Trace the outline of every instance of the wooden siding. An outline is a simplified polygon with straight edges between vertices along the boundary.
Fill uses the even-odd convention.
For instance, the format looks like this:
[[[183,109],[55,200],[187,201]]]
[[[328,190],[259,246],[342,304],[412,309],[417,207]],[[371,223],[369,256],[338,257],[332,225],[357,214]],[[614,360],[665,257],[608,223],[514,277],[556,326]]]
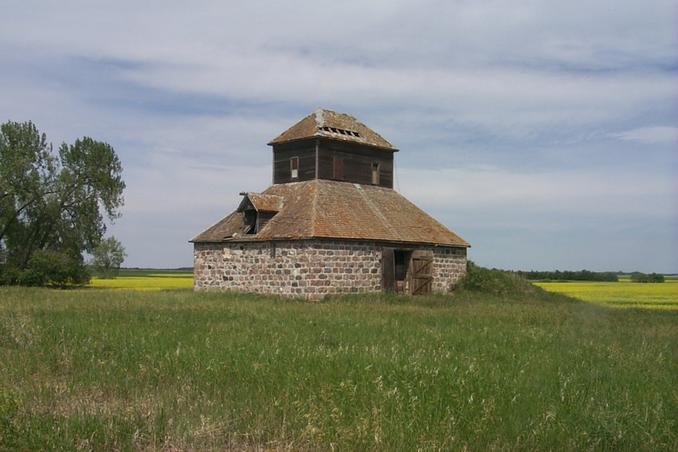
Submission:
[[[388,188],[393,188],[393,152],[368,146],[326,139],[314,139],[286,143],[273,146],[273,183],[278,184],[315,179],[339,180],[368,185],[373,185],[372,169],[374,162],[379,164],[379,176],[377,185]],[[299,178],[291,179],[290,162],[291,157],[299,157]],[[318,172],[316,176],[316,140],[318,144],[318,154],[317,158]]]
[[[296,142],[273,146],[273,183],[277,184],[309,180],[315,179],[315,139],[310,141]],[[299,157],[299,177],[295,179],[291,179],[290,160],[293,157]]]
[[[372,185],[372,163],[379,163],[379,186],[393,188],[393,152],[347,143],[320,139],[318,161],[318,179],[340,180],[368,185]],[[338,174],[336,168],[342,168]],[[342,163],[337,163],[338,158]]]

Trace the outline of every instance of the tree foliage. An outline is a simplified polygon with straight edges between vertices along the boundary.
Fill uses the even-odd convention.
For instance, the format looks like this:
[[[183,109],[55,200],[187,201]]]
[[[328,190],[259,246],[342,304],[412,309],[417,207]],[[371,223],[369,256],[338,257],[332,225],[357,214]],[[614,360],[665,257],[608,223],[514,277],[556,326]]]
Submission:
[[[114,237],[108,237],[100,242],[100,244],[93,249],[91,265],[98,275],[104,278],[112,278],[117,276],[121,265],[127,256],[123,245]]]
[[[541,280],[564,281],[588,281],[611,282],[618,282],[618,274],[614,272],[595,272],[587,270],[573,271],[557,271],[521,271],[515,272],[530,280]]]
[[[102,239],[106,229],[105,217],[112,221],[118,217],[123,201],[124,184],[121,164],[113,148],[108,144],[86,137],[77,140],[72,144],[63,143],[56,152],[32,122],[8,122],[0,125],[0,258],[0,269],[8,274],[26,273],[26,278],[31,279],[28,272],[41,273],[35,267],[44,260],[34,258],[37,252],[44,252],[62,266],[75,272],[66,282],[74,282],[83,279],[76,269],[83,268],[82,251],[92,252]]]
[[[81,285],[89,282],[90,276],[82,260],[77,258],[64,252],[46,249],[47,250],[38,250],[33,253],[29,262],[28,268],[21,273],[17,282],[22,285],[31,286],[39,286],[50,285],[62,287],[70,285]]]
[[[632,272],[630,278],[632,282],[647,283],[661,283],[665,282],[665,278],[663,274],[652,273],[648,274],[640,272]]]

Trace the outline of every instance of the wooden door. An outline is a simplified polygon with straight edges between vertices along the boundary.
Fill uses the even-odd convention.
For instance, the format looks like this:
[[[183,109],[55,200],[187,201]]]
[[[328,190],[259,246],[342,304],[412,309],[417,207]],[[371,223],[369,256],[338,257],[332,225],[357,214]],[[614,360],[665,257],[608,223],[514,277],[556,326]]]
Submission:
[[[429,250],[415,250],[412,255],[411,266],[412,276],[411,293],[415,295],[431,294],[432,290],[432,286],[433,278],[432,274],[433,260],[433,253]]]
[[[382,248],[382,288],[384,292],[395,292],[395,271],[394,248]]]

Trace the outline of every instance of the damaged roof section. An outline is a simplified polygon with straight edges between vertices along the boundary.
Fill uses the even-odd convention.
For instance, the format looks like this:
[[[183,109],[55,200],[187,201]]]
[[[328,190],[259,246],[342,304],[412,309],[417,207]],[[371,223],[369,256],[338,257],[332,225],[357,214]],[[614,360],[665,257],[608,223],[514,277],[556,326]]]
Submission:
[[[254,241],[323,238],[368,240],[405,243],[468,247],[468,243],[427,214],[394,190],[383,187],[325,180],[312,180],[303,182],[273,185],[261,194],[247,193],[247,198],[251,200],[259,196],[267,200],[262,204],[279,206],[280,210],[255,234],[243,235],[243,213],[236,211],[194,238],[192,242]]]
[[[232,238],[236,234],[241,233],[244,227],[244,214],[239,211],[234,211],[206,230],[190,241],[193,242],[220,242]]]
[[[322,137],[343,141],[354,142],[396,152],[397,150],[394,146],[380,135],[352,116],[347,114],[324,109],[318,109],[272,140],[267,144],[272,145],[309,138]]]
[[[244,196],[243,203],[242,201],[237,211],[242,211],[245,207],[246,201],[249,201],[256,211],[261,212],[270,212],[274,213],[282,210],[284,198],[280,196],[267,194],[263,194],[252,192],[239,193]]]

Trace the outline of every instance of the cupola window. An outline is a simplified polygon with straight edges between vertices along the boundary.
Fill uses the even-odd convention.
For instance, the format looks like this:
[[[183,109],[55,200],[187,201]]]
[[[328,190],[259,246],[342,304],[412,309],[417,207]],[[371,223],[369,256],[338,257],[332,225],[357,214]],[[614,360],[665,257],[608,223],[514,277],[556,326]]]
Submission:
[[[297,157],[293,157],[291,158],[290,159],[290,166],[291,178],[294,179],[298,179],[299,175],[299,158]]]
[[[372,184],[375,185],[379,185],[380,181],[380,164],[377,162],[373,162],[371,168],[372,166]]]

